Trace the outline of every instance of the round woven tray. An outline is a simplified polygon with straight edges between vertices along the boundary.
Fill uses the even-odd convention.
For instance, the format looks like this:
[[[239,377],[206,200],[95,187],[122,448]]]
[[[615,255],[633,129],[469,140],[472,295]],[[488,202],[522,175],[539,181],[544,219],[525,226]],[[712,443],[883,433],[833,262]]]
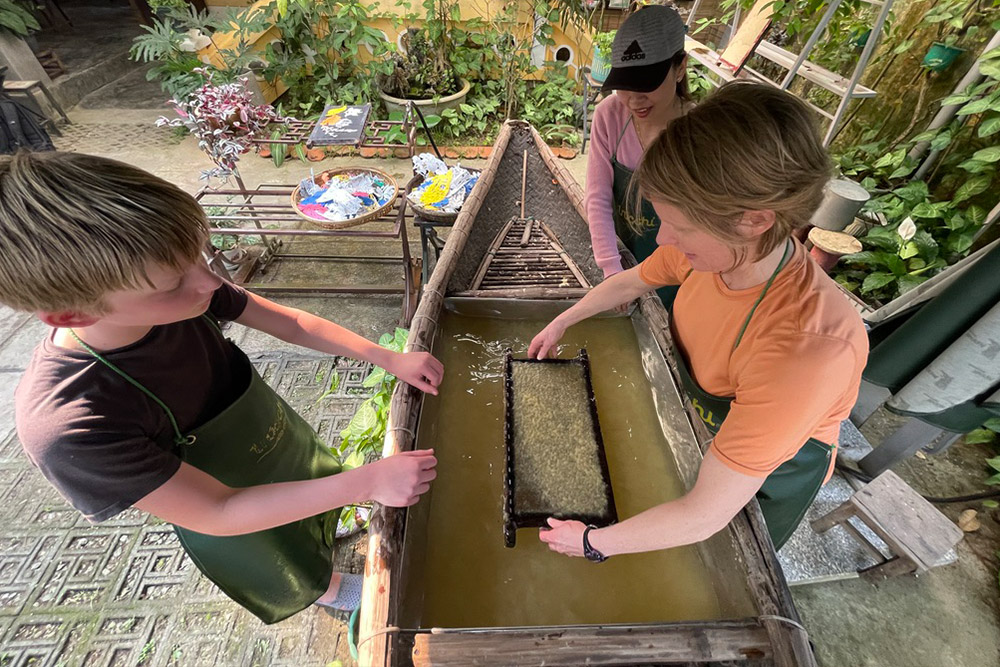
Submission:
[[[363,173],[378,177],[394,188],[394,194],[384,205],[351,219],[340,221],[335,221],[314,218],[303,213],[299,208],[300,192],[300,187],[296,186],[290,196],[293,209],[298,216],[314,225],[331,230],[338,230],[357,226],[378,218],[390,210],[399,194],[399,188],[395,180],[389,174],[377,169],[365,167],[346,167],[322,171],[313,178],[317,185],[323,186],[331,178],[340,175],[352,176]]]
[[[421,206],[408,197],[408,203],[417,216],[423,219],[435,222],[448,223],[452,223],[457,219],[459,212],[443,212],[436,209],[426,208]],[[426,179],[418,173],[411,189],[411,193]],[[471,173],[481,174],[481,170],[472,168],[464,168]]]

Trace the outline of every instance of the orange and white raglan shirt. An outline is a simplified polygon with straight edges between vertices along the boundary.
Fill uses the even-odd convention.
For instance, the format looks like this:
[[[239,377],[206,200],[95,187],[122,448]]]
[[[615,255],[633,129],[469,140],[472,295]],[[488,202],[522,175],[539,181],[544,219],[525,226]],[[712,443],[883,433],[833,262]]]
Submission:
[[[847,418],[855,402],[868,353],[868,339],[861,318],[830,277],[814,262],[802,244],[795,241],[792,256],[779,273],[754,313],[737,348],[732,348],[764,285],[738,290],[728,288],[719,274],[693,271],[684,254],[672,246],[661,246],[640,265],[640,278],[652,287],[680,284],[673,312],[675,338],[695,381],[705,392],[722,397],[734,397],[730,411],[710,447],[718,459],[736,472],[764,478],[786,461],[792,459],[809,437],[836,446],[841,421]]]

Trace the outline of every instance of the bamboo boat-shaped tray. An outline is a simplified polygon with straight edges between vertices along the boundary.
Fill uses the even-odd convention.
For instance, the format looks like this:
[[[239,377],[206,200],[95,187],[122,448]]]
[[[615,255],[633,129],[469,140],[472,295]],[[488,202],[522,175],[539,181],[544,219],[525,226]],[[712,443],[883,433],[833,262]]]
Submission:
[[[575,359],[514,359],[509,349],[505,355],[504,378],[505,408],[504,540],[507,547],[515,547],[517,528],[545,527],[549,517],[566,520],[578,520],[590,525],[603,526],[616,522],[617,517],[607,461],[599,424],[587,353],[583,349]]]

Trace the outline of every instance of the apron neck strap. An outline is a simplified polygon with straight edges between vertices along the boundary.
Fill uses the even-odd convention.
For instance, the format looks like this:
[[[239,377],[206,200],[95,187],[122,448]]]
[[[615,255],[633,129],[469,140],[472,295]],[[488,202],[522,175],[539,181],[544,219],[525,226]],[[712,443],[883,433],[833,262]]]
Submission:
[[[740,343],[757,308],[762,301],[780,271],[784,266],[789,256],[790,250],[794,247],[791,239],[788,239],[781,259],[769,278],[757,299],[754,303],[741,328],[737,338],[733,345],[731,352],[735,350]]]
[[[623,139],[624,135],[628,128],[632,123],[632,117],[630,112],[628,119],[621,132],[615,145],[614,150],[612,154],[612,160],[617,161],[617,151],[620,145],[621,140]]]
[[[191,444],[194,436],[184,436],[181,432],[172,411],[152,392],[103,356],[82,340],[71,327],[68,332],[78,344],[95,358],[145,394],[165,411],[174,432],[174,441],[176,445]]]

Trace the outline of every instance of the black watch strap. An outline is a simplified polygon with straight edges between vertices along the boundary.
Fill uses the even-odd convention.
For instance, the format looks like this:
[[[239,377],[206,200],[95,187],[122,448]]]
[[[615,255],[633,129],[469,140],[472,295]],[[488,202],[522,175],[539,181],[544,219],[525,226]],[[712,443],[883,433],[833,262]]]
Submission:
[[[590,561],[599,563],[605,561],[608,557],[603,554],[592,546],[589,541],[588,536],[590,531],[596,528],[596,526],[588,525],[583,534],[583,548],[585,558]]]

